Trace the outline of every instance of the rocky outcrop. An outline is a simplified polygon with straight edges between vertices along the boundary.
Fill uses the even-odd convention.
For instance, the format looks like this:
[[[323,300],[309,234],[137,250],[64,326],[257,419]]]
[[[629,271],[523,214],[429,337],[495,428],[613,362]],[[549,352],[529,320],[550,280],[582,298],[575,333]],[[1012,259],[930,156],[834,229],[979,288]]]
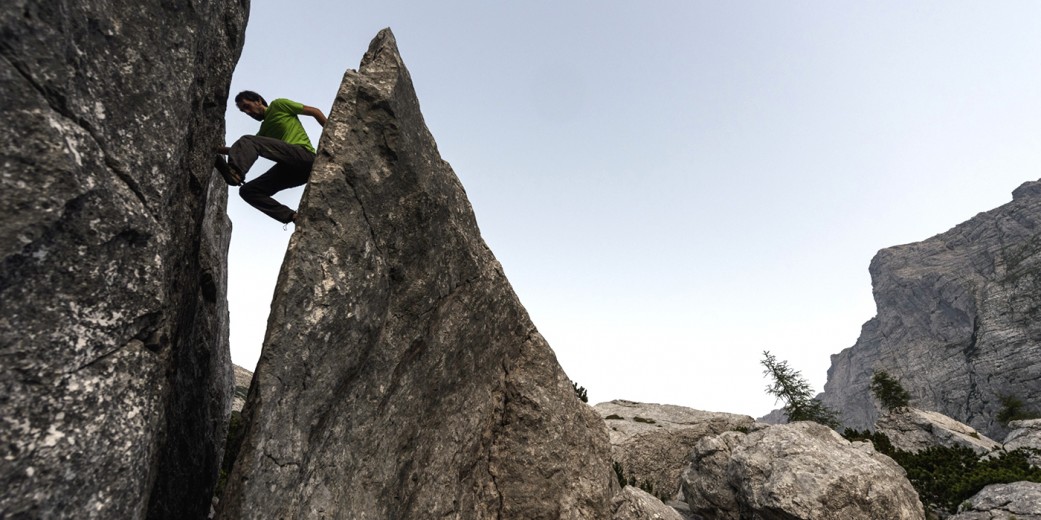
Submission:
[[[1028,459],[1031,464],[1035,466],[1041,467],[1041,419],[1011,421],[1008,426],[1013,429],[1004,440],[1003,447],[1006,451],[1011,451],[1019,449],[1025,449],[1028,453]]]
[[[11,0],[0,11],[0,121],[0,154],[4,166],[0,184],[0,477],[0,518],[204,518],[217,475],[231,397],[225,265],[230,229],[225,210],[227,188],[212,173],[213,147],[223,143],[223,119],[231,73],[241,47],[246,14],[245,2],[116,3],[97,0]]]
[[[996,484],[987,486],[960,507],[958,514],[951,516],[948,520],[1041,520],[1041,484],[1030,482],[1018,482],[1007,484]]]
[[[630,486],[625,486],[622,491],[613,498],[611,503],[612,509],[611,520],[685,520],[682,516],[670,507],[664,504],[656,497],[640,489]]]
[[[680,406],[642,403],[620,400],[597,404],[594,408],[605,420],[608,426],[613,460],[620,464],[626,479],[631,475],[638,484],[649,484],[654,493],[663,498],[672,498],[679,490],[679,479],[689,462],[689,455],[699,440],[707,436],[713,436],[728,431],[750,428],[754,422],[752,417],[734,414],[701,411]]]
[[[923,507],[901,468],[891,459],[876,452],[869,443],[850,443],[827,427],[809,421],[772,426],[757,425],[751,433],[728,432],[701,440],[695,449],[690,467],[683,474],[682,485],[687,502],[693,514],[716,519],[773,518],[821,520],[925,519]]]
[[[319,518],[324,515],[357,518],[606,518],[617,485],[611,468],[607,430],[597,413],[579,400],[545,340],[535,328],[480,234],[465,192],[448,164],[442,160],[422,117],[411,81],[389,29],[375,37],[358,71],[347,71],[326,125],[311,180],[301,201],[301,221],[291,240],[277,286],[267,336],[244,412],[248,429],[219,512],[219,517]]]
[[[241,412],[244,406],[252,380],[253,373],[237,365],[233,365],[233,377],[234,381],[233,394],[232,411],[237,411]]]
[[[909,392],[916,407],[937,411],[971,426],[998,439],[1008,431],[996,420],[1002,396],[1013,395],[1025,402],[1041,401],[1041,182],[1029,182],[1016,189],[1011,203],[978,215],[951,230],[921,242],[884,249],[872,260],[870,270],[878,315],[866,323],[855,345],[833,356],[823,398],[825,404],[840,411],[845,424],[862,430],[874,424],[878,413],[868,390],[874,369],[881,369],[896,377]]]
[[[981,434],[971,427],[938,413],[914,408],[908,408],[890,412],[884,412],[879,418],[875,426],[876,431],[886,434],[894,448],[911,452],[918,452],[934,446],[952,447],[963,446],[971,449],[978,454],[983,455],[1002,448],[1001,444]]]

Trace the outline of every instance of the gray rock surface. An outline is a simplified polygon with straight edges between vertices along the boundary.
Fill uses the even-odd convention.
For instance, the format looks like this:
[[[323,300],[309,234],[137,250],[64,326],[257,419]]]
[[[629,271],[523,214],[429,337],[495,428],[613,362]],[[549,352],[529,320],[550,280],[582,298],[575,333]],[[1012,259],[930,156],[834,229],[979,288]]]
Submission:
[[[347,71],[323,133],[312,177],[301,203],[301,221],[291,240],[277,287],[266,339],[244,412],[248,430],[218,513],[218,518],[455,518],[578,519],[607,518],[617,483],[612,472],[606,427],[596,412],[579,400],[544,338],[538,333],[481,236],[465,192],[449,165],[440,158],[390,30],[384,30],[374,39],[358,71]]]
[[[252,380],[253,373],[237,365],[233,365],[234,390],[233,394],[232,411],[237,411],[241,412],[244,406]]]
[[[887,435],[895,448],[912,452],[918,452],[934,446],[952,447],[959,446],[968,447],[981,456],[1002,448],[1001,444],[981,434],[973,428],[936,412],[927,411],[909,407],[898,411],[883,412],[876,423],[875,430]]]
[[[923,507],[901,468],[891,459],[878,453],[867,443],[850,443],[827,427],[809,421],[773,426],[757,425],[751,433],[729,432],[703,439],[696,447],[690,467],[684,472],[682,484],[687,503],[694,514],[713,519],[775,518],[780,519],[828,520],[925,519]]]
[[[671,498],[679,492],[679,478],[688,464],[691,451],[702,438],[741,428],[751,428],[754,422],[750,416],[702,411],[675,405],[650,404],[619,400],[596,404],[594,408],[605,420],[608,427],[613,460],[621,464],[626,477],[632,474],[639,485],[648,481],[653,487],[654,493],[660,497]]]
[[[638,488],[627,486],[612,499],[612,520],[684,520],[683,516],[670,507],[661,502],[658,498]]]
[[[1022,448],[1031,452],[1028,458],[1031,464],[1036,466],[1041,467],[1041,419],[1013,421],[1008,424],[1012,430],[1006,437],[1003,443],[1003,448],[1007,451],[1011,451]]]
[[[1008,432],[996,419],[1003,395],[1014,395],[1028,403],[1041,400],[1041,183],[1029,182],[1014,190],[1012,202],[978,215],[948,231],[921,242],[882,249],[870,265],[877,315],[865,324],[856,345],[832,356],[823,401],[841,412],[845,424],[859,429],[870,428],[878,416],[868,388],[874,369],[881,369],[898,379],[909,392],[916,407],[937,411],[969,425],[996,439]]]
[[[996,484],[987,486],[960,507],[958,513],[947,520],[1041,520],[1041,483],[1025,482],[1018,482],[1007,484]]]
[[[204,518],[216,479],[229,411],[231,371],[227,340],[226,259],[230,228],[225,209],[227,189],[212,172],[213,147],[223,143],[223,119],[231,73],[241,47],[246,14],[245,2],[154,2],[146,4],[95,0],[9,0],[0,11],[0,126],[0,193],[0,518]]]

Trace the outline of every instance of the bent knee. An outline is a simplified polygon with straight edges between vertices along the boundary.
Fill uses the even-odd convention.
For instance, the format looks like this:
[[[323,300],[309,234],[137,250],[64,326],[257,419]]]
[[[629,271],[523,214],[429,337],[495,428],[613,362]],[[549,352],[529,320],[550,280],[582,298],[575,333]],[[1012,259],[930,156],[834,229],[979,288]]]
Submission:
[[[251,183],[247,183],[239,187],[239,196],[243,199],[248,201],[262,195],[260,191]]]

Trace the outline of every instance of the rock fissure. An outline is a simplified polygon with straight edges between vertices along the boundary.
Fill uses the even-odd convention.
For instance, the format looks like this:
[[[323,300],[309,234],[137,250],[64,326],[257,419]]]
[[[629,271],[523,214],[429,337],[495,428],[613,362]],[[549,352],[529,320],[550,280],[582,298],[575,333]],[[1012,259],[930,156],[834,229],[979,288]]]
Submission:
[[[141,347],[145,346],[138,340],[132,340],[124,345],[120,345],[102,353],[93,359],[77,367],[71,371],[61,373],[61,375],[67,375],[89,369],[111,357],[122,350],[131,346],[135,343],[139,343]]]
[[[286,468],[292,466],[297,468],[301,467],[300,463],[294,462],[282,462],[278,460],[275,456],[270,453],[265,451],[264,453],[265,457],[273,463],[280,468]]]

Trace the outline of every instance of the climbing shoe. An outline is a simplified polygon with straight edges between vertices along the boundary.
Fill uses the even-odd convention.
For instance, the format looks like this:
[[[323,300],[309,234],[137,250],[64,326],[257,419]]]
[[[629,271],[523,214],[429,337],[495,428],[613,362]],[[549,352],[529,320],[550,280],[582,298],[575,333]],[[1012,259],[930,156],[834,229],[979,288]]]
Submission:
[[[217,155],[215,160],[214,167],[222,176],[229,186],[239,186],[243,184],[243,179],[241,174],[233,169],[230,166],[222,155]]]

